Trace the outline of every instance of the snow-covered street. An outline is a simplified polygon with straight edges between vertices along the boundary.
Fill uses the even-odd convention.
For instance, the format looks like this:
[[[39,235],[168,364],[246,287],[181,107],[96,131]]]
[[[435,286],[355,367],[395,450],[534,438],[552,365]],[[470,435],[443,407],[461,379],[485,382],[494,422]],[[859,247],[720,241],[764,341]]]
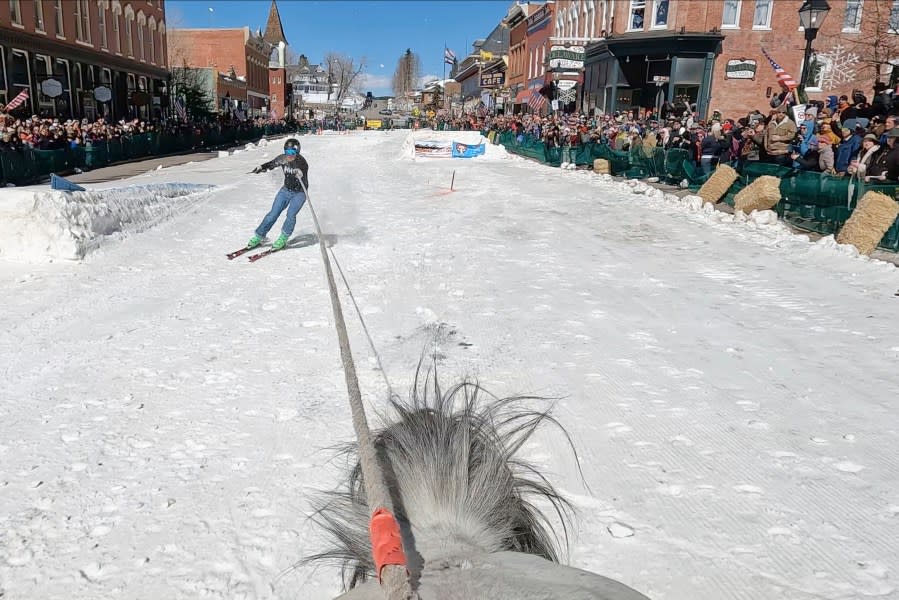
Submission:
[[[411,160],[406,131],[302,137],[312,200],[357,299],[393,387],[406,394],[420,356],[437,350],[446,381],[469,374],[498,396],[525,393],[557,398],[555,415],[573,437],[588,490],[562,435],[547,428],[524,451],[578,508],[569,564],[622,581],[656,600],[899,598],[899,268],[857,256],[828,238],[814,244],[761,215],[749,220],[707,210],[647,187],[542,166],[495,149],[482,158]],[[249,239],[280,186],[281,174],[246,175],[280,151],[281,140],[225,157],[151,172],[127,181],[88,186],[89,190],[154,185],[103,197],[105,206],[121,206],[129,219],[105,225],[58,194],[30,198],[38,188],[0,191],[0,373],[0,595],[3,599],[332,598],[340,589],[337,569],[291,566],[322,548],[320,534],[308,520],[310,492],[335,487],[345,466],[334,450],[353,436],[327,288],[308,206],[300,214],[293,247],[256,262],[224,257]],[[387,388],[349,301],[344,304],[363,393],[373,410],[383,406]],[[67,218],[79,220],[78,244],[64,225]]]

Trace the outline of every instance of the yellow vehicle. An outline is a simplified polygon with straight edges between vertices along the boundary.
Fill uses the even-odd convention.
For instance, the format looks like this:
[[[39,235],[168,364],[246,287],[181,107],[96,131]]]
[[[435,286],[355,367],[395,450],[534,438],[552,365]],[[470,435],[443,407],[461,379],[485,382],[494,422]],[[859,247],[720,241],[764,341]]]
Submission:
[[[366,129],[380,129],[382,126],[382,120],[376,119],[368,119],[366,123]]]

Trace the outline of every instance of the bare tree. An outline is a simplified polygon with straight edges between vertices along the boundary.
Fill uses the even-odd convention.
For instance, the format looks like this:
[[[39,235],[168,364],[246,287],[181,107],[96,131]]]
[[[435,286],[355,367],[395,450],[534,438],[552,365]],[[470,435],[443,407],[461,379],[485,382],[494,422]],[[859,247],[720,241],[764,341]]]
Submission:
[[[414,90],[420,78],[420,57],[408,48],[403,55],[399,58],[393,78],[393,88],[394,92],[397,97],[403,97],[409,92]]]
[[[327,67],[331,89],[329,89],[329,98],[334,94],[335,108],[339,111],[340,103],[352,87],[354,83],[365,68],[366,61],[365,57],[360,58],[357,63],[355,59],[349,56],[335,52],[330,52],[325,55],[325,63]]]
[[[893,0],[866,0],[861,7],[863,18],[859,22],[860,35],[847,35],[839,33],[822,36],[835,45],[831,50],[817,53],[830,62],[830,54],[837,48],[837,58],[847,58],[851,60],[844,67],[854,67],[854,80],[859,81],[873,81],[888,73],[887,65],[892,65],[899,57],[899,12],[895,9]],[[899,69],[893,69],[894,77],[899,73]],[[854,60],[855,65],[849,64]]]

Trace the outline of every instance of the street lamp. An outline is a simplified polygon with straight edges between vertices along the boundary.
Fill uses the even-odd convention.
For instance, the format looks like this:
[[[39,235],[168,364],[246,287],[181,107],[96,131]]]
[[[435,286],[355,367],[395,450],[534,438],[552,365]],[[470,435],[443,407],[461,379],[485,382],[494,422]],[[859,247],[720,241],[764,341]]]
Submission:
[[[806,83],[810,68],[810,60],[812,48],[812,41],[816,38],[818,31],[831,8],[828,4],[826,0],[805,0],[799,10],[800,25],[804,28],[806,44],[801,78],[800,83],[800,91],[804,96]]]

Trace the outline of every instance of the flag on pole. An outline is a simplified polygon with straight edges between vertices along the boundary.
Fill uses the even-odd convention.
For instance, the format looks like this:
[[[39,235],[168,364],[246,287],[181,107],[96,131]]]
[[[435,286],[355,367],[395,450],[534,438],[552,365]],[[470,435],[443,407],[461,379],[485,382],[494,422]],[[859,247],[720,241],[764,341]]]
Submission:
[[[5,110],[7,111],[11,111],[17,108],[26,101],[28,100],[29,96],[28,89],[26,88],[21,91],[17,96],[6,105]]]
[[[446,47],[445,46],[444,61],[445,64],[453,65],[456,58],[456,56],[452,50]]]
[[[178,115],[183,121],[188,121],[187,116],[184,104],[181,98],[177,97],[174,100],[174,106]]]
[[[481,50],[480,53],[480,57],[482,61],[489,61],[493,59],[493,53],[489,51]]]
[[[798,87],[797,82],[776,62],[773,59],[764,48],[760,49],[769,62],[775,73],[779,84],[786,89],[792,90]]]
[[[546,98],[535,89],[532,93],[528,101],[528,106],[536,112],[539,112],[546,103]]]

